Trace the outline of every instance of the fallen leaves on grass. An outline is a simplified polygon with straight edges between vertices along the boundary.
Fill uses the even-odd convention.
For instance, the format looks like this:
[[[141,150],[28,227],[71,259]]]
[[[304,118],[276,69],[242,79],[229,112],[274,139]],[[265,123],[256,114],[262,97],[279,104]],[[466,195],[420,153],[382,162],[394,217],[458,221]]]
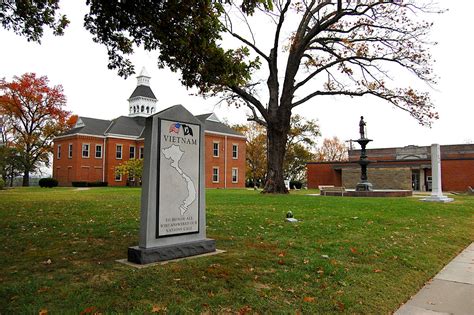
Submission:
[[[47,291],[51,288],[47,287],[43,287],[39,289],[38,288],[37,293],[42,293]]]
[[[92,307],[88,307],[81,312],[80,311],[80,315],[91,314],[96,314],[96,312],[94,312],[98,309],[94,306],[90,306]]]
[[[336,306],[338,310],[338,311],[343,312],[345,310],[345,306],[342,302],[338,301],[336,302]]]
[[[252,308],[249,306],[247,305],[243,307],[239,310],[238,314],[240,315],[244,315],[252,311]]]
[[[375,269],[374,272],[375,273],[380,273],[383,271],[379,269]]]
[[[48,314],[48,310],[46,309],[41,309],[38,314],[39,315],[47,315]]]
[[[153,313],[157,313],[162,312],[160,311],[166,312],[167,308],[159,305],[153,305],[152,308],[151,312]]]
[[[350,250],[353,254],[357,254],[357,249],[352,247],[351,246]]]
[[[272,288],[268,285],[261,283],[255,283],[254,285],[256,289],[265,289],[267,290]]]
[[[307,297],[309,296],[305,297],[304,296],[303,301],[309,303],[313,303],[315,302],[315,298],[313,297]]]

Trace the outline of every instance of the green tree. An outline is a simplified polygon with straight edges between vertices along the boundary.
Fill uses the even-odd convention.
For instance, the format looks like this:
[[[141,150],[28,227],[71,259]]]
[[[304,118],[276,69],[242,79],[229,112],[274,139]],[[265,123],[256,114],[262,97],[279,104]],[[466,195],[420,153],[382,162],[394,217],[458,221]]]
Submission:
[[[181,72],[181,82],[188,87],[198,87],[202,93],[220,95],[230,102],[250,108],[253,114],[251,118],[267,128],[268,159],[265,192],[285,193],[283,164],[293,108],[311,101],[313,106],[323,102],[316,102],[324,96],[375,97],[407,112],[422,124],[429,124],[438,116],[427,92],[419,91],[408,84],[402,88],[392,82],[390,74],[403,69],[430,85],[437,83],[429,50],[431,43],[427,37],[432,24],[419,18],[419,13],[433,11],[430,3],[412,0],[400,1],[379,0],[357,1],[338,1],[244,0],[239,3],[219,0],[196,1],[160,0],[111,1],[105,0],[86,0],[91,10],[85,19],[85,26],[93,35],[95,41],[103,44],[108,48],[109,68],[117,68],[119,74],[125,76],[133,74],[133,67],[125,55],[133,53],[133,45],[142,46],[147,50],[159,50],[158,64]],[[268,45],[265,41],[257,42],[254,35],[258,31],[271,39]],[[222,34],[233,38],[223,43]],[[252,28],[254,20],[264,24]],[[224,45],[235,45],[224,49]]]
[[[116,174],[119,174],[123,176],[127,176],[128,180],[128,184],[131,186],[140,186],[141,184],[142,177],[143,171],[143,160],[141,159],[131,159],[127,161],[122,163],[118,166],[117,166],[115,170]]]
[[[62,35],[65,27],[70,23],[66,17],[66,16],[57,14],[57,10],[59,9],[59,0],[30,0],[26,1],[22,0],[12,1],[8,0],[0,1],[0,22],[3,27],[8,30],[12,30],[17,34],[26,37],[28,41],[35,41],[40,42],[43,32],[43,27],[48,27],[52,29],[55,35]]]
[[[7,144],[0,146],[0,175],[4,182],[6,186],[13,186],[13,182],[14,178],[22,174],[22,165],[19,158],[19,152],[13,147],[8,146],[8,142]]]
[[[18,153],[17,158],[22,167],[23,175],[23,186],[29,186],[29,175],[38,169],[40,165],[49,165],[49,157],[52,152],[52,143],[54,138],[71,127],[70,113],[62,108],[66,105],[66,99],[61,85],[49,87],[49,82],[46,76],[38,77],[33,73],[27,73],[19,77],[14,77],[12,83],[0,79],[0,115],[3,115],[5,132],[10,135],[11,146],[15,148]]]

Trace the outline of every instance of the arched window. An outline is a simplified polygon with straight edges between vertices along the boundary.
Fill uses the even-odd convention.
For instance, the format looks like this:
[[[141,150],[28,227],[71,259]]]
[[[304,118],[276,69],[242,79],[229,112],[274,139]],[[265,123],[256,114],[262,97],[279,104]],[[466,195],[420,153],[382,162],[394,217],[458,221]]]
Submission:
[[[141,112],[144,112],[144,106],[142,104],[141,108]]]
[[[147,105],[146,109],[147,113],[150,113],[150,109]]]

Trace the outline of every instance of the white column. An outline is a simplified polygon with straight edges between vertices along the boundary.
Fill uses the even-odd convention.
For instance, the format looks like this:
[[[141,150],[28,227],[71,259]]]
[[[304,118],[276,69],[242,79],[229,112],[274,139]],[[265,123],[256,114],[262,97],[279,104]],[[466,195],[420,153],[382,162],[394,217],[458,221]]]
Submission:
[[[420,168],[420,191],[426,191],[425,179],[426,175],[425,174],[425,170],[422,168]]]
[[[431,144],[431,155],[432,177],[432,192],[430,197],[422,199],[423,201],[444,202],[450,202],[454,200],[443,195],[442,191],[441,170],[441,165],[440,144]]]

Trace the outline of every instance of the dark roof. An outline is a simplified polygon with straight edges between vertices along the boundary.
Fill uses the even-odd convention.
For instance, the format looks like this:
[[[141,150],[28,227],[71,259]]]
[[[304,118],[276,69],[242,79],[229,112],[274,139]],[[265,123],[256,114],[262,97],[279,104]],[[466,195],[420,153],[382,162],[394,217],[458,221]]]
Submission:
[[[156,97],[150,87],[145,85],[138,85],[135,89],[130,97],[130,99],[134,97],[145,97],[153,99],[156,99]]]
[[[196,118],[198,118],[203,124],[206,131],[221,133],[239,136],[243,136],[244,135],[240,133],[221,122],[219,122],[212,120],[208,120],[208,119],[212,114],[213,113],[209,113],[207,114],[197,115]]]
[[[140,136],[145,126],[145,122],[146,118],[144,117],[133,117],[121,116],[111,121],[112,123],[109,128],[104,132],[107,133],[119,135],[136,136],[136,137]]]
[[[107,120],[103,120],[85,117],[79,117],[79,122],[82,121],[83,126],[71,129],[60,136],[62,136],[77,134],[85,134],[103,136],[106,134],[129,136],[142,138],[145,125],[146,117],[135,117],[121,116],[111,121]],[[229,127],[221,122],[207,119],[213,114],[205,114],[201,115],[195,116],[203,125],[205,131],[215,132],[220,133],[239,136],[243,136],[242,134]]]
[[[66,135],[75,134],[81,133],[82,134],[96,135],[103,136],[108,127],[110,126],[111,122],[110,120],[104,120],[86,117],[79,117],[78,122],[82,121],[83,126],[77,127],[63,133],[62,136]]]

